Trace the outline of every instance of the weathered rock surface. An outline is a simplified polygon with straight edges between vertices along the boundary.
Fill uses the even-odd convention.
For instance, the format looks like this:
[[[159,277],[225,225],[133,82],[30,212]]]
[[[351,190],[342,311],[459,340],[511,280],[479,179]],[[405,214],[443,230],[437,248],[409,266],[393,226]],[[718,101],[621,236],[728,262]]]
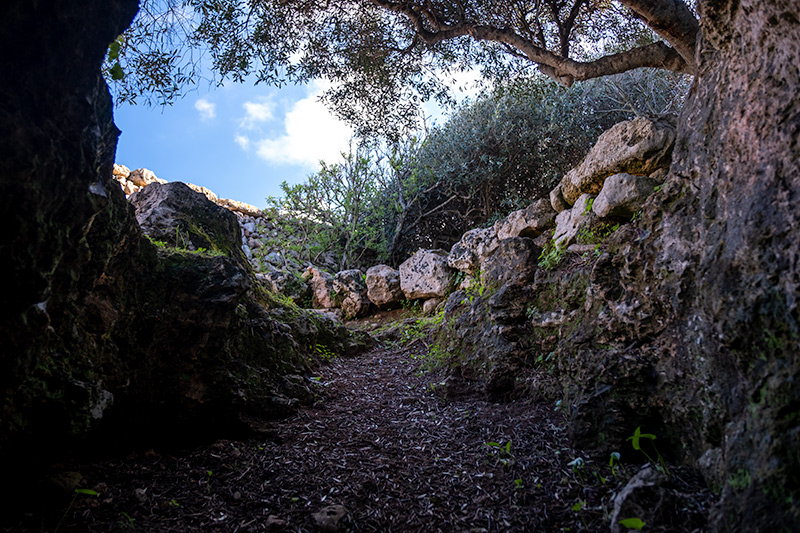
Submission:
[[[410,258],[401,264],[399,269],[401,288],[407,299],[425,299],[445,296],[450,289],[453,282],[453,270],[447,264],[448,253],[443,250],[419,250]]]
[[[400,286],[400,276],[398,271],[386,265],[377,265],[369,268],[366,272],[366,277],[367,295],[370,301],[375,304],[378,308],[385,309],[389,308],[399,303],[404,296]]]
[[[310,300],[311,296],[311,290],[309,286],[303,279],[298,277],[295,273],[283,271],[276,271],[263,274],[256,274],[256,278],[263,282],[271,292],[282,294],[288,297],[298,305],[302,305],[306,300]]]
[[[566,174],[560,184],[561,195],[567,204],[574,204],[582,194],[597,195],[602,188],[605,178],[613,174],[624,173],[647,176],[660,168],[669,166],[676,133],[673,121],[664,119],[655,121],[642,117],[628,121],[621,122],[602,134],[580,165]],[[552,206],[558,211],[557,202]]]
[[[559,247],[566,247],[573,243],[581,232],[588,230],[592,227],[597,218],[591,209],[590,202],[593,202],[593,197],[588,194],[584,194],[578,199],[570,209],[560,212],[556,218],[556,228],[553,236],[553,240]]]
[[[542,249],[535,245],[532,239],[525,237],[515,237],[502,240],[496,251],[481,264],[481,276],[484,283],[490,286],[499,287],[507,284],[511,285],[524,283],[531,280],[538,267],[538,259]]]
[[[181,182],[153,183],[130,196],[130,202],[134,206],[136,219],[145,234],[155,240],[164,242],[173,247],[194,250],[202,249],[236,256],[240,256],[240,230],[236,216],[229,211],[216,205],[201,194],[194,191]]]
[[[638,176],[623,173],[609,176],[605,181],[602,189],[592,204],[592,211],[599,217],[613,217],[630,218],[641,209],[645,202],[655,190],[658,182],[650,177]]]
[[[525,237],[534,238],[540,235],[547,229],[552,227],[556,213],[549,200],[544,199],[540,199],[528,206],[527,208],[515,211],[510,214],[504,219],[497,221],[494,226],[495,232],[499,240],[515,237]]]
[[[465,232],[460,241],[453,245],[447,259],[448,266],[470,275],[477,273],[483,260],[496,250],[498,243],[497,235],[494,228],[484,228],[482,229],[475,229]]]
[[[370,311],[371,303],[367,295],[367,287],[364,278],[364,274],[358,269],[351,269],[339,272],[333,277],[333,288],[341,302],[341,308],[343,313],[346,318],[355,318],[364,316]]]
[[[338,307],[335,296],[333,281],[333,276],[326,272],[310,265],[302,274],[302,279],[306,280],[310,285],[312,293],[312,307],[325,309]]]
[[[566,202],[563,196],[561,184],[559,184],[551,191],[549,195],[551,206],[554,210],[558,213],[570,208],[570,204]]]

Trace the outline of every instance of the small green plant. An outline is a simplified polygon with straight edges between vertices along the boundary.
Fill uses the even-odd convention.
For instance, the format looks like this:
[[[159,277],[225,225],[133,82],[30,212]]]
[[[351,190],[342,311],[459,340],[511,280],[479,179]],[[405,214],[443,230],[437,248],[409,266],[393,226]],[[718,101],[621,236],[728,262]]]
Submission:
[[[585,506],[586,502],[584,501],[580,501],[579,499],[579,501],[572,505],[571,510],[575,512],[578,512]]]
[[[559,266],[565,257],[566,247],[564,247],[555,241],[551,239],[542,251],[538,259],[538,266],[546,270],[551,270]]]
[[[515,462],[515,458],[511,452],[511,441],[508,441],[504,444],[496,442],[488,442],[484,444],[491,449],[489,456],[496,460],[496,464],[500,464],[504,467],[511,467]]]
[[[518,478],[514,480],[514,481],[516,489],[520,489],[524,488],[523,481],[521,478]]]
[[[749,487],[752,481],[749,471],[740,468],[733,474],[729,477],[728,484],[733,488],[737,490],[741,490]]]
[[[166,242],[154,239],[148,235],[144,235],[150,242],[152,244],[158,248],[165,248],[167,244]]]
[[[610,455],[609,465],[611,469],[612,474],[615,478],[617,476],[617,472],[621,466],[619,464],[621,456],[619,452],[612,452]]]
[[[322,344],[315,344],[314,351],[319,358],[324,361],[328,362],[332,361],[336,357],[335,353],[326,346]]]
[[[642,452],[645,456],[657,469],[666,474],[669,475],[669,471],[663,458],[657,449],[654,442],[657,437],[653,434],[647,433],[645,434],[641,433],[641,428],[640,426],[635,429],[635,433],[626,440],[630,440],[634,449]],[[641,446],[641,440],[643,439],[651,441],[652,445],[657,457],[657,461],[652,458]]]
[[[589,198],[589,199],[586,203],[583,214],[588,215],[592,210],[593,203],[595,199],[596,198]]]
[[[125,512],[121,512],[122,516],[123,516],[124,520],[119,523],[125,528],[130,529],[135,529],[135,519]]]
[[[210,483],[212,476],[213,472],[211,470],[207,470],[206,486],[206,490],[209,495],[211,491],[210,487]]]

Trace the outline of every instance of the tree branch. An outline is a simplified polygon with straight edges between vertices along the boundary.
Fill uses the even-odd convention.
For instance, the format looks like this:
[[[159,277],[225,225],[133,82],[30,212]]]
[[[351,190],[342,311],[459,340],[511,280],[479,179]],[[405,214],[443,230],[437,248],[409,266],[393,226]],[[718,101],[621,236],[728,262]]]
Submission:
[[[621,3],[629,8],[660,36],[670,43],[680,55],[693,73],[696,67],[695,56],[696,41],[700,30],[698,21],[685,3],[681,0],[620,0]]]

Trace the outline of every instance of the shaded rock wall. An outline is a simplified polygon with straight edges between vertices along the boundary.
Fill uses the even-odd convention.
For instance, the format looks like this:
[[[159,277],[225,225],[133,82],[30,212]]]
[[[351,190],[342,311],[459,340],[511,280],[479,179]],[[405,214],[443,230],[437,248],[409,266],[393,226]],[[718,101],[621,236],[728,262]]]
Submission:
[[[578,332],[559,346],[562,374],[575,380],[567,380],[566,391],[572,407],[572,438],[589,445],[602,434],[608,447],[615,446],[641,422],[655,429],[672,458],[697,464],[722,497],[712,519],[716,530],[777,531],[800,520],[797,502],[800,497],[800,373],[800,324],[797,303],[800,292],[800,211],[796,208],[800,195],[800,71],[800,20],[780,2],[700,2],[705,37],[699,50],[700,71],[680,120],[670,177],[659,194],[645,209],[645,222],[616,239],[615,254],[602,269],[608,274],[597,281],[600,295]],[[614,424],[626,420],[625,432]]]
[[[260,290],[239,248],[236,221],[230,221],[232,243],[201,254],[179,247],[157,247],[144,236],[112,172],[118,130],[112,122],[111,98],[98,70],[108,45],[134,17],[136,1],[100,0],[58,7],[19,0],[4,7],[0,28],[0,133],[0,221],[4,230],[0,258],[9,285],[0,308],[0,449],[4,467],[29,468],[28,457],[43,465],[47,458],[70,449],[168,440],[259,428],[260,420],[285,414],[298,402],[313,396],[303,389],[303,378],[286,380],[281,376],[303,372],[315,351],[341,353],[354,344],[343,329],[318,316],[308,314]]]

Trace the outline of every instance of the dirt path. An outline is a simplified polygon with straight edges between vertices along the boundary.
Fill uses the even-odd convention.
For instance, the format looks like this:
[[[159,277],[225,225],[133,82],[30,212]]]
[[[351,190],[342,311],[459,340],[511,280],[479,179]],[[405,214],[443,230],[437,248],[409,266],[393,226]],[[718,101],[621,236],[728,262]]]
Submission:
[[[183,454],[142,453],[117,461],[80,466],[84,487],[100,494],[78,495],[63,519],[58,531],[307,531],[336,530],[336,515],[318,525],[313,515],[331,505],[343,506],[346,514],[337,525],[341,531],[412,531],[441,532],[605,530],[612,489],[620,484],[604,464],[576,469],[568,465],[577,455],[566,445],[563,424],[553,406],[516,403],[497,404],[474,398],[447,402],[437,396],[429,374],[420,374],[418,361],[407,351],[376,349],[362,356],[335,360],[312,378],[320,394],[315,405],[276,425],[277,435],[269,440],[223,441]],[[325,512],[333,516],[342,509],[330,506]],[[599,475],[609,478],[601,484]]]

